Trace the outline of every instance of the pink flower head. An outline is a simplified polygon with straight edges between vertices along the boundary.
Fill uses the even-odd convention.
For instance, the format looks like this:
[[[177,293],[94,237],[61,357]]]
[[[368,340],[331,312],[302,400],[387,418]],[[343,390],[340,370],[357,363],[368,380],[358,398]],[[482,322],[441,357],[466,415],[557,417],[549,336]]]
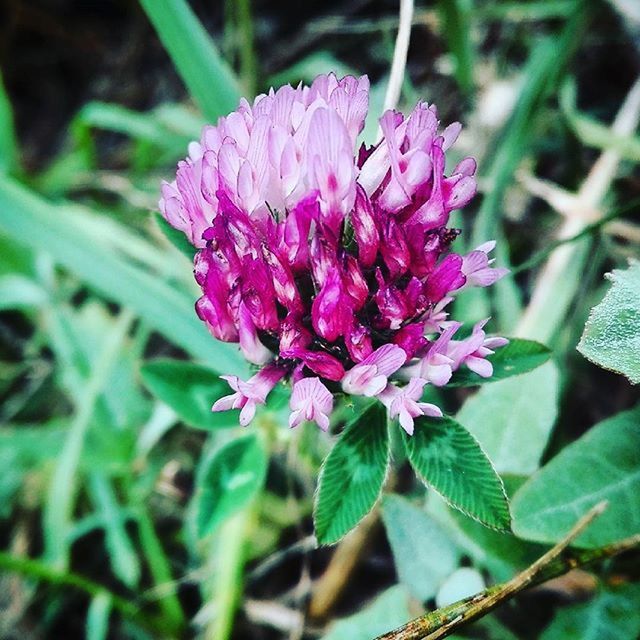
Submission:
[[[508,340],[501,337],[487,337],[483,329],[488,320],[486,319],[476,324],[473,328],[472,334],[466,339],[459,341],[451,340],[447,347],[447,355],[453,362],[452,366],[454,370],[464,364],[470,369],[482,377],[490,377],[493,373],[493,366],[485,357],[494,353],[493,349],[506,345]]]
[[[387,408],[391,419],[398,417],[400,425],[410,436],[414,433],[414,418],[421,416],[442,417],[442,411],[435,405],[419,401],[427,381],[420,378],[412,378],[406,386],[401,388],[390,384],[378,397]]]
[[[245,427],[255,416],[257,404],[265,404],[267,396],[277,383],[287,373],[287,369],[269,364],[248,380],[244,381],[235,376],[221,376],[235,392],[216,401],[212,407],[212,411],[222,411],[232,409],[241,409],[240,416],[240,424]]]
[[[411,415],[419,405],[413,396],[421,383],[443,384],[460,364],[486,370],[483,354],[497,343],[473,340],[456,342],[445,309],[455,293],[467,285],[486,286],[504,273],[490,266],[488,254],[494,245],[487,243],[464,257],[449,250],[459,232],[448,227],[449,213],[466,205],[476,192],[475,161],[466,157],[447,176],[445,155],[461,131],[458,122],[441,129],[436,107],[421,101],[408,116],[389,110],[380,117],[381,139],[372,147],[356,146],[368,109],[369,79],[320,75],[310,86],[285,86],[257,97],[252,103],[242,99],[236,111],[204,128],[200,141],[190,144],[188,157],[179,163],[174,182],[163,184],[160,211],[199,250],[194,261],[195,278],[202,291],[195,309],[216,339],[238,343],[246,359],[265,368],[246,382],[227,376],[234,393],[216,402],[214,409],[241,408],[241,423],[246,424],[277,380],[285,376],[295,381],[292,398],[293,424],[309,418],[326,427],[332,406],[329,389],[383,398],[395,394],[394,415]],[[388,381],[413,376],[420,379],[400,391]]]
[[[506,275],[510,271],[505,268],[494,268],[490,266],[496,259],[489,259],[488,255],[495,247],[496,241],[488,241],[464,256],[461,270],[466,279],[465,286],[471,286],[482,287],[489,286]]]
[[[315,422],[325,432],[329,426],[329,417],[333,408],[333,396],[318,377],[305,377],[294,384],[290,402],[291,412],[288,425],[293,428],[305,420]]]
[[[376,350],[361,362],[350,369],[342,379],[342,387],[345,392],[354,395],[363,395],[371,397],[379,394],[387,385],[387,378],[398,370],[406,362],[406,352],[401,348],[392,344],[386,344]]]

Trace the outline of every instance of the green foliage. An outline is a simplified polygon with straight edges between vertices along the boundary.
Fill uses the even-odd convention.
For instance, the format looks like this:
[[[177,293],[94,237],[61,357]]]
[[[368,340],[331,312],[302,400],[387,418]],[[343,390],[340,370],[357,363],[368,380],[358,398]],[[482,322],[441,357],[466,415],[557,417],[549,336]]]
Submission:
[[[594,598],[586,602],[561,608],[557,612],[555,618],[540,636],[540,640],[636,640],[640,634],[640,584],[628,584],[617,587],[601,588]]]
[[[576,107],[576,96],[577,90],[575,80],[569,78],[563,85],[560,92],[560,105],[570,127],[583,144],[600,149],[611,149],[620,154],[623,158],[636,162],[640,162],[640,138],[636,136],[622,136],[617,134],[608,127],[578,111]]]
[[[195,519],[197,535],[201,538],[210,534],[226,520],[246,506],[262,487],[266,476],[267,460],[264,448],[259,438],[255,433],[234,439],[204,458],[198,473],[196,492],[194,499]]]
[[[507,530],[510,526],[509,506],[502,482],[475,438],[461,425],[454,420],[448,417],[437,419],[422,417],[417,419],[413,436],[409,436],[403,433],[403,438],[410,463],[423,482],[428,486],[436,490],[451,505],[489,527]]]
[[[9,172],[13,171],[17,168],[18,158],[18,152],[15,134],[12,107],[4,86],[2,77],[0,74],[0,173]]]
[[[493,375],[488,378],[484,378],[466,368],[456,371],[448,384],[451,387],[473,386],[493,382],[528,372],[540,366],[550,359],[552,353],[550,349],[535,341],[514,338],[506,345],[497,349],[495,354],[488,356],[487,360],[493,364]]]
[[[405,585],[411,594],[420,601],[424,602],[435,596],[441,584],[457,568],[460,553],[445,529],[422,509],[415,506],[403,497],[396,495],[387,495],[382,500],[382,517],[393,554],[394,561],[400,582]]]
[[[557,416],[559,378],[556,366],[550,362],[524,375],[482,387],[476,394],[467,400],[457,415],[457,420],[468,427],[471,434],[476,437],[498,472],[527,475],[533,473],[538,466]]]
[[[208,429],[225,428],[237,426],[238,417],[236,412],[212,412],[211,408],[216,399],[231,392],[227,383],[215,372],[209,368],[186,361],[166,359],[162,358],[145,362],[140,371],[143,382],[152,394],[172,408],[185,423],[196,428]]]
[[[608,509],[578,539],[576,544],[587,547],[602,546],[640,532],[640,431],[637,424],[640,419],[640,406],[606,420],[593,427],[582,437],[565,448],[526,483],[515,495],[513,500],[514,532],[524,538],[544,542],[556,542],[562,538],[575,522],[593,506],[604,500],[608,501]]]
[[[224,372],[245,371],[247,367],[234,347],[213,340],[203,324],[193,312],[193,297],[121,257],[107,247],[95,236],[87,233],[86,228],[75,223],[77,218],[70,216],[67,207],[52,205],[12,180],[0,176],[0,229],[20,243],[26,243],[31,247],[49,252],[58,263],[64,266],[99,293],[137,313],[149,326],[161,332],[170,340]]]
[[[407,594],[401,586],[395,586],[382,593],[370,604],[362,609],[359,613],[344,619],[338,620],[327,634],[323,636],[321,640],[367,640],[401,625],[409,620],[410,616],[407,600]]]
[[[236,79],[228,66],[220,56],[210,37],[185,0],[166,0],[159,2],[152,0],[141,0],[141,4],[155,28],[161,40],[187,87],[209,121],[213,121],[236,108],[240,96]]]
[[[318,487],[314,509],[315,534],[320,544],[329,544],[337,542],[363,518],[373,507],[379,497],[386,474],[389,460],[389,444],[385,409],[380,403],[374,402],[364,413],[348,424],[324,462],[318,480]]]
[[[578,349],[585,357],[602,367],[624,375],[634,384],[640,383],[640,262],[632,260],[628,269],[617,269],[607,276],[613,284],[600,304],[593,308],[584,330]]]

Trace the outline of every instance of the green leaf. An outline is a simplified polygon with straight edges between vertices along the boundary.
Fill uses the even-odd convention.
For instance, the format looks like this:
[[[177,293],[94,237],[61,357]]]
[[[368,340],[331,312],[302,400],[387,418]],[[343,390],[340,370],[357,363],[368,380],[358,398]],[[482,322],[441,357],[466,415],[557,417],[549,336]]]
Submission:
[[[615,588],[602,588],[593,599],[587,602],[558,609],[554,619],[541,635],[539,640],[636,640],[640,635],[640,584],[628,584]]]
[[[394,586],[381,594],[370,604],[354,615],[347,618],[337,620],[333,625],[328,633],[322,637],[322,640],[369,640],[392,629],[400,626],[408,621],[411,617],[408,607],[407,594],[402,586]]]
[[[215,341],[193,311],[194,297],[163,281],[158,275],[145,271],[117,255],[75,222],[78,216],[70,216],[66,207],[53,205],[11,179],[0,175],[0,229],[16,241],[49,253],[57,263],[65,267],[83,281],[110,300],[130,308],[152,328],[163,334],[175,344],[210,364],[221,372],[242,375],[247,372],[247,366],[235,347]]]
[[[372,509],[380,494],[386,474],[389,460],[389,444],[385,408],[379,403],[375,402],[360,416],[346,426],[338,441],[323,463],[318,482],[318,488],[314,510],[314,520],[316,536],[320,544],[329,544],[337,542],[350,530]]]
[[[512,338],[507,345],[496,350],[495,354],[488,356],[487,360],[493,364],[493,375],[489,378],[484,378],[466,368],[456,371],[447,386],[454,387],[462,387],[479,385],[500,380],[528,372],[545,363],[551,356],[551,350],[538,342],[516,338]]]
[[[394,559],[399,581],[405,585],[413,596],[423,603],[435,596],[444,580],[457,568],[460,555],[449,534],[429,515],[422,509],[415,506],[404,498],[397,495],[387,495],[382,500],[382,516]]]
[[[195,520],[197,535],[201,538],[212,533],[218,526],[249,503],[262,487],[266,476],[267,464],[267,457],[261,442],[255,433],[232,440],[205,458],[198,473],[195,501]]]
[[[623,374],[634,384],[640,383],[640,262],[632,260],[628,269],[624,270],[617,269],[607,276],[613,284],[601,303],[592,309],[579,344],[578,349],[584,356],[601,367]]]
[[[482,387],[477,393],[466,401],[456,417],[458,421],[466,426],[472,435],[476,437],[499,473],[529,475],[537,469],[557,416],[559,384],[557,367],[552,361],[520,377],[500,381],[495,384]]]
[[[143,364],[140,371],[143,382],[151,393],[174,410],[185,423],[196,428],[210,429],[234,427],[238,425],[238,417],[236,411],[212,412],[211,407],[217,399],[232,392],[227,383],[221,379],[217,373],[206,367],[186,361],[161,358],[148,361]]]
[[[609,502],[608,508],[577,540],[578,546],[593,547],[605,545],[640,532],[640,405],[634,409],[621,413],[594,426],[582,437],[565,448],[526,483],[515,495],[513,500],[514,532],[524,538],[547,543],[558,542],[583,514],[605,499]]]
[[[212,121],[236,108],[240,97],[236,79],[232,71],[222,58],[210,37],[185,0],[141,0],[141,5],[147,14],[189,91],[208,119]]]
[[[502,530],[508,530],[510,526],[509,506],[502,482],[476,440],[465,428],[454,420],[448,417],[437,419],[422,417],[416,420],[416,426],[413,436],[409,436],[403,432],[403,438],[410,463],[423,482],[434,489],[454,507],[489,527]]]

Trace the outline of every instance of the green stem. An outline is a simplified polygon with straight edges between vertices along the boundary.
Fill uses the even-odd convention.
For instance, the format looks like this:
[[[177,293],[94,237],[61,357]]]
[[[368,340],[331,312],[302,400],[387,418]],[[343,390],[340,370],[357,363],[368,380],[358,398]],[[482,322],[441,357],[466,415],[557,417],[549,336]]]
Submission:
[[[0,551],[0,569],[14,572],[27,577],[45,581],[57,587],[70,587],[83,592],[94,598],[102,596],[108,597],[113,608],[125,617],[151,632],[158,638],[165,638],[174,636],[174,629],[163,620],[142,612],[137,605],[113,593],[98,583],[77,574],[58,570],[41,561],[28,558],[14,556],[8,553]]]
[[[236,0],[237,22],[236,31],[239,47],[240,75],[246,92],[248,96],[252,96],[256,94],[257,72],[257,63],[254,45],[254,31],[252,15],[251,0]]]

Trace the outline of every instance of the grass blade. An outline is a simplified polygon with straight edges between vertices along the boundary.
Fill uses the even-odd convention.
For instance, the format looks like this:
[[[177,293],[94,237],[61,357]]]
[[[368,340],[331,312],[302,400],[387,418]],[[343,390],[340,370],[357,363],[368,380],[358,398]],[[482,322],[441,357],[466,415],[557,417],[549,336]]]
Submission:
[[[461,90],[465,93],[469,93],[473,88],[474,49],[471,37],[471,16],[473,12],[473,0],[439,0],[438,8],[444,27],[444,34],[448,48],[455,58],[455,78]]]
[[[215,341],[193,311],[194,299],[175,287],[124,260],[105,248],[92,235],[70,223],[64,207],[53,205],[11,179],[0,176],[0,229],[16,241],[47,252],[61,265],[108,299],[131,309],[151,328],[161,333],[169,340],[202,361],[208,362],[216,371],[244,375],[248,368],[235,347]]]
[[[235,109],[239,99],[239,91],[237,81],[232,71],[220,55],[214,43],[185,0],[140,0],[142,6],[157,32],[159,37],[170,56],[178,72],[184,81],[190,93],[208,119],[213,121],[218,117]]]
[[[0,173],[14,172],[18,165],[18,154],[11,103],[3,83],[2,77],[0,74]]]

